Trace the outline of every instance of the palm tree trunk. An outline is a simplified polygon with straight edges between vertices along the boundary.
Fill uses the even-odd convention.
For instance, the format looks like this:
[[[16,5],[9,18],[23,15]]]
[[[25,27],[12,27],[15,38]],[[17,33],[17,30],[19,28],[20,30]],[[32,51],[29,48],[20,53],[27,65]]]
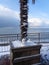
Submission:
[[[28,5],[27,4],[28,0],[20,0],[20,17],[21,21],[20,22],[21,26],[20,24],[21,30],[21,40],[25,39],[26,42],[27,38],[27,34],[28,24]]]

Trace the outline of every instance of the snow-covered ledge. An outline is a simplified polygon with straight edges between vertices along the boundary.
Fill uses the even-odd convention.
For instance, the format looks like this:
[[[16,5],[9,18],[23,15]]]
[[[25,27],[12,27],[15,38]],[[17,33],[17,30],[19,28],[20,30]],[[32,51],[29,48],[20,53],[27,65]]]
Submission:
[[[18,40],[12,41],[12,44],[14,47],[15,48],[25,47],[37,45],[37,44],[30,40],[30,39],[26,41],[23,39],[22,42]]]

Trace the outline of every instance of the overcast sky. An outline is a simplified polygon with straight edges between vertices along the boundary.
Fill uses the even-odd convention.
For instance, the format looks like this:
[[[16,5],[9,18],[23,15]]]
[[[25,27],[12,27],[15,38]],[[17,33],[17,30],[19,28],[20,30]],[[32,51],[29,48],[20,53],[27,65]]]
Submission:
[[[37,27],[49,27],[49,0],[36,0],[35,4],[32,4],[32,0],[27,0],[29,1],[28,4],[28,9],[29,7],[28,14],[28,23],[29,21],[31,28],[32,26]],[[6,17],[4,16],[8,17],[12,17],[17,19],[20,20],[20,14],[19,16],[20,12],[20,5],[19,0],[0,0],[0,18],[2,16]]]

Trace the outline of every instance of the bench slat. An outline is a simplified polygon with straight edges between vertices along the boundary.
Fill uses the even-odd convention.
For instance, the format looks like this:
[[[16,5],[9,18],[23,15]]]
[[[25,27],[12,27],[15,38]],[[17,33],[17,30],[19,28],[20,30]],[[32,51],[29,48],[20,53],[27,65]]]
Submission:
[[[15,58],[13,62],[16,63],[29,60],[33,59],[40,56],[40,54],[36,54],[36,55],[27,56],[23,57]]]

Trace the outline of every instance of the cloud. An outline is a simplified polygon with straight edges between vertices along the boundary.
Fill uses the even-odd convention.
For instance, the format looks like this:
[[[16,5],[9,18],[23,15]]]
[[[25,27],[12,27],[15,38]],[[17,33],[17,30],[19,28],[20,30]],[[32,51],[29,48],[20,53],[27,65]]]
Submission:
[[[6,7],[5,7],[2,5],[0,5],[0,16],[4,16],[11,17],[15,18],[20,19],[19,16],[19,12],[17,11],[15,11]]]
[[[29,21],[29,27],[49,27],[49,19],[41,18],[31,18],[27,20]]]
[[[39,18],[31,18],[27,20],[31,23],[31,26],[40,26],[41,22],[41,19]]]
[[[20,21],[18,20],[20,20],[19,16],[19,12],[13,10],[3,6],[4,5],[0,5],[0,27],[8,27],[12,26],[10,27],[19,26],[20,25]]]
[[[43,13],[40,15],[44,16],[41,18],[37,17],[39,18],[35,17],[37,18],[32,18],[32,16],[29,16],[28,23],[29,21],[29,26],[32,27],[49,27],[49,19],[45,18],[42,18],[45,16],[46,18],[47,14]],[[20,15],[19,14],[20,12],[19,11],[15,11],[6,7],[5,7],[2,5],[0,5],[0,17],[3,16],[3,17],[7,17],[8,19],[8,17],[13,18],[17,18],[15,19],[20,20]]]

